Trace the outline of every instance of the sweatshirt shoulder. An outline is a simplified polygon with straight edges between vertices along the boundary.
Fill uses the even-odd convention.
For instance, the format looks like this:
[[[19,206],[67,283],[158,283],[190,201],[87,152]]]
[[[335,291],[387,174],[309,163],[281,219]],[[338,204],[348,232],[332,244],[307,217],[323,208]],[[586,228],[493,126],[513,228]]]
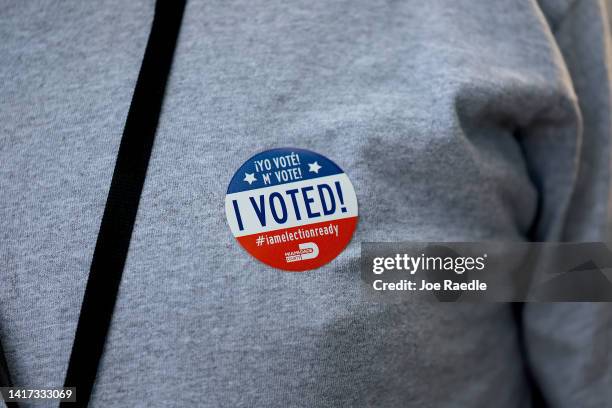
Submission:
[[[537,3],[548,22],[551,27],[556,27],[573,6],[577,2],[583,0],[537,0]],[[596,0],[585,0],[588,1],[598,1]]]

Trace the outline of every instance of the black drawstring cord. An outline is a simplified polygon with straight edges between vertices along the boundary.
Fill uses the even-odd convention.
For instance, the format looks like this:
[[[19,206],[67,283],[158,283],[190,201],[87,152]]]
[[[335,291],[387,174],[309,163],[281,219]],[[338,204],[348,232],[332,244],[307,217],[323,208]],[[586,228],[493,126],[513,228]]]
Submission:
[[[13,387],[13,383],[12,383],[8,366],[6,359],[4,350],[1,341],[0,344],[0,387]],[[6,402],[7,408],[18,408],[18,402]]]
[[[164,95],[184,11],[186,0],[157,0],[155,8],[155,13],[151,30],[123,133],[107,200],[93,256],[65,381],[64,387],[76,387],[76,403],[61,402],[59,407],[87,407],[89,402],[109,329],[143,187],[161,110]],[[13,387],[4,352],[0,343],[0,387]],[[9,402],[6,407],[18,408],[17,402]]]
[[[61,402],[59,407],[86,407],[89,402],[106,340],[129,247],[130,241],[157,127],[186,1],[182,0],[158,0],[151,30],[126,122],[94,252],[65,381],[65,387],[76,387],[76,403]]]

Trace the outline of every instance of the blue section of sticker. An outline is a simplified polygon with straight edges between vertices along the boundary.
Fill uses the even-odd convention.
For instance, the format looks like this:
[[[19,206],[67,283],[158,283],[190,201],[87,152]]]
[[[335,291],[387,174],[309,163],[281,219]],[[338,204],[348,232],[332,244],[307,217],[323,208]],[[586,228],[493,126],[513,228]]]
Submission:
[[[228,194],[285,184],[344,173],[335,163],[323,156],[308,150],[292,148],[277,148],[262,152],[248,159],[236,172],[229,185],[227,193]]]

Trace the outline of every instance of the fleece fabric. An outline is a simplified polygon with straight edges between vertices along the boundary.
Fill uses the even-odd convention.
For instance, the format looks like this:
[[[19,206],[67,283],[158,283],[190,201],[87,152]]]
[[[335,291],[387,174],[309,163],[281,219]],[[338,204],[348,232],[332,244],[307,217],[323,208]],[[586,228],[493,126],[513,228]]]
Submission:
[[[92,407],[529,407],[536,388],[552,408],[609,407],[612,400],[612,307],[606,304],[527,304],[518,320],[510,304],[379,304],[366,301],[359,289],[359,248],[363,241],[473,241],[486,240],[589,241],[606,239],[610,185],[611,97],[610,44],[606,4],[596,0],[336,0],[191,0],[186,9],[114,317],[92,397]],[[153,17],[153,0],[47,1],[4,1],[0,5],[0,336],[15,384],[30,388],[62,386],[65,375],[87,276],[123,129]],[[335,161],[351,178],[359,201],[360,221],[350,246],[330,264],[307,273],[284,273],[261,264],[239,247],[226,222],[223,198],[234,171],[251,155],[266,149],[289,146],[313,150]]]

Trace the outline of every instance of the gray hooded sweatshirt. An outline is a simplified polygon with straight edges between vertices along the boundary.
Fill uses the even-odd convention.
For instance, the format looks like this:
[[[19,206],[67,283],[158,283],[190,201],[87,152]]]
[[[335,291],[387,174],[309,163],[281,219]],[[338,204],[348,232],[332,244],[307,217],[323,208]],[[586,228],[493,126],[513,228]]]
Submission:
[[[518,320],[510,304],[422,304],[408,300],[397,305],[368,302],[359,289],[359,248],[363,241],[596,241],[606,239],[610,185],[611,93],[610,40],[605,3],[595,0],[338,0],[192,0],[187,5],[113,319],[91,400],[93,407],[528,407],[537,392],[551,408],[612,407],[612,305],[601,303],[526,304]],[[88,273],[124,125],[156,6],[152,0],[50,1],[3,1],[0,5],[0,336],[15,385],[31,388],[58,387],[63,384]],[[284,273],[258,262],[239,246],[226,223],[223,200],[233,172],[248,158],[261,150],[287,146],[309,149],[333,159],[350,176],[359,201],[360,221],[350,246],[331,263],[307,273]],[[35,406],[57,406],[49,400]]]

